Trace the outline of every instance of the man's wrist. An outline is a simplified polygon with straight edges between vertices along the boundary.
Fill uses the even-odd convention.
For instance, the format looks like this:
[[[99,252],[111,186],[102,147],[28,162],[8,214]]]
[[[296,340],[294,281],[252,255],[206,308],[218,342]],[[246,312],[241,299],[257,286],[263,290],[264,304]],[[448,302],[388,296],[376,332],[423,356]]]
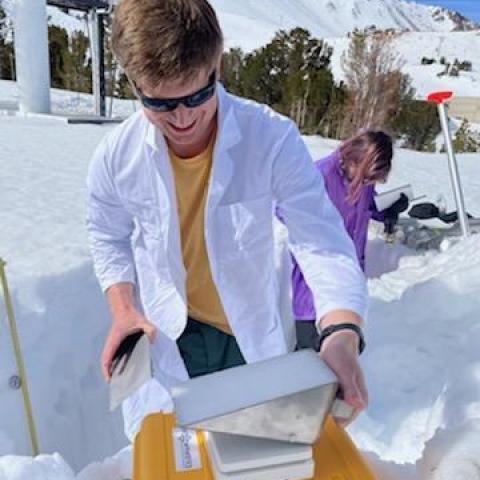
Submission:
[[[317,325],[319,330],[323,330],[331,325],[343,323],[352,323],[362,327],[363,323],[362,317],[354,311],[347,309],[338,309],[330,311],[326,314],[319,320]]]
[[[320,350],[325,350],[332,343],[336,345],[341,345],[347,348],[354,354],[358,354],[359,350],[359,341],[358,337],[355,332],[344,330],[336,332],[324,339],[324,340],[320,346]]]
[[[134,285],[130,283],[119,283],[111,286],[106,292],[108,301],[113,318],[127,314],[135,310],[134,299]]]
[[[362,353],[366,345],[361,327],[354,323],[341,323],[337,324],[332,324],[320,331],[319,345],[320,351],[336,338],[342,334],[351,344],[356,346],[355,350],[360,354]]]

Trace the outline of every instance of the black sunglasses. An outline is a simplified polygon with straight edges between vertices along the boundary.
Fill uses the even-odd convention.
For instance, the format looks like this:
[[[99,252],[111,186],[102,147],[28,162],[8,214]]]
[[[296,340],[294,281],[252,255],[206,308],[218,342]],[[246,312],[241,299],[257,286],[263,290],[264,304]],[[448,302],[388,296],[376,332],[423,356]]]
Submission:
[[[207,85],[196,92],[183,97],[163,99],[145,96],[139,88],[134,84],[138,96],[143,106],[148,109],[159,112],[170,112],[176,109],[181,103],[188,108],[194,108],[200,106],[211,98],[215,94],[216,80],[216,71],[214,70],[209,76]]]

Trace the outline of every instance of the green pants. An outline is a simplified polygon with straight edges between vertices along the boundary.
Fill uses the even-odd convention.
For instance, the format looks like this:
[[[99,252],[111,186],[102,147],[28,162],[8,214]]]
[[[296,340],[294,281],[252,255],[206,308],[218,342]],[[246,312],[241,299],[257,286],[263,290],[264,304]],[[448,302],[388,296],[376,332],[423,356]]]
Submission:
[[[318,352],[319,350],[319,344],[320,336],[317,330],[314,320],[297,320],[295,323],[296,329],[297,341],[296,350],[304,349],[308,348],[313,349]]]
[[[223,332],[214,327],[197,321],[189,317],[184,331],[177,341],[180,352],[186,366],[190,378],[199,376],[241,365],[246,363],[234,337]]]

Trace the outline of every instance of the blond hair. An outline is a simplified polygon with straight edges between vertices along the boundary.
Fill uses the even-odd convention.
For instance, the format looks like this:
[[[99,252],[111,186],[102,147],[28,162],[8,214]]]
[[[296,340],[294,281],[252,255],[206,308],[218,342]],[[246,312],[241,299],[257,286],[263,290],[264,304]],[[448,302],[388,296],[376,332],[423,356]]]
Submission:
[[[144,82],[154,87],[165,80],[186,81],[203,70],[213,70],[223,50],[223,36],[214,10],[207,0],[122,0],[115,10],[112,29],[112,48],[125,72],[135,82]]]

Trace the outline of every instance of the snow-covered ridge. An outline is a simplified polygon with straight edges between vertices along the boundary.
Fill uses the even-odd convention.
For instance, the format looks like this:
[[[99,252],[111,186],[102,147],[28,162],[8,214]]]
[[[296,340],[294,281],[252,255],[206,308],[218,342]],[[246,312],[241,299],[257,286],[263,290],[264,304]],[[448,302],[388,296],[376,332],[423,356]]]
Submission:
[[[343,37],[356,28],[362,29],[374,26],[379,29],[390,29],[429,32],[467,31],[480,28],[480,25],[457,12],[440,7],[423,5],[412,1],[402,0],[261,0],[242,0],[241,2],[232,0],[210,0],[216,10],[228,39],[235,40],[232,44],[243,45],[246,40],[243,33],[249,31],[249,37],[253,40],[258,37],[269,39],[276,30],[302,26],[318,37]],[[51,23],[62,26],[70,30],[84,30],[85,26],[81,16],[71,11],[69,16],[54,7],[49,7]]]
[[[257,21],[271,25],[276,31],[280,28],[290,28],[300,25],[309,30],[318,37],[333,36],[344,36],[356,28],[364,29],[373,26],[380,29],[389,29],[419,31],[447,31],[468,30],[480,27],[460,14],[440,7],[432,7],[413,2],[402,0],[266,0],[260,2],[253,0],[243,0],[239,2],[228,0],[212,0],[213,5],[217,11],[221,21],[226,27],[227,34],[233,31],[228,27],[234,19],[236,22]]]
[[[423,98],[432,91],[439,90],[453,90],[456,96],[471,97],[478,97],[480,93],[480,64],[478,54],[480,47],[480,31],[446,32],[409,32],[398,33],[393,39],[391,46],[404,62],[402,71],[411,77],[419,98]],[[347,49],[350,40],[346,37],[326,38],[327,43],[334,48],[331,64],[332,71],[337,81],[344,79],[344,73],[341,66],[341,55]],[[452,63],[457,59],[462,62],[467,61],[472,62],[472,72],[467,72],[462,71],[458,77],[454,77],[440,74],[446,67],[439,62],[443,56],[448,63]],[[436,60],[433,65],[422,65],[422,57]]]
[[[443,22],[447,20],[452,21],[455,25],[454,31],[467,31],[472,30],[479,29],[479,25],[478,22],[474,22],[458,12],[439,7],[428,7],[433,11],[432,15],[435,20],[439,22]]]
[[[455,91],[457,96],[478,96],[480,91],[480,69],[477,58],[480,41],[480,25],[453,11],[434,6],[429,6],[406,0],[261,0],[211,0],[218,14],[225,37],[226,48],[240,47],[245,51],[251,51],[268,43],[279,29],[291,29],[299,26],[307,29],[316,37],[326,39],[334,48],[334,56],[332,60],[332,70],[337,81],[344,77],[340,64],[340,57],[350,43],[347,34],[356,28],[363,29],[393,29],[399,32],[393,46],[405,61],[403,71],[411,76],[419,97],[423,98],[429,91],[445,89]],[[50,23],[65,27],[68,31],[77,30],[86,32],[86,24],[81,15],[72,11],[67,15],[57,8],[49,7]],[[443,56],[451,63],[457,58],[461,61],[470,61],[473,65],[473,72],[461,72],[460,77],[437,76],[444,67],[437,62]],[[422,65],[421,60],[423,56],[437,59],[436,65]]]

